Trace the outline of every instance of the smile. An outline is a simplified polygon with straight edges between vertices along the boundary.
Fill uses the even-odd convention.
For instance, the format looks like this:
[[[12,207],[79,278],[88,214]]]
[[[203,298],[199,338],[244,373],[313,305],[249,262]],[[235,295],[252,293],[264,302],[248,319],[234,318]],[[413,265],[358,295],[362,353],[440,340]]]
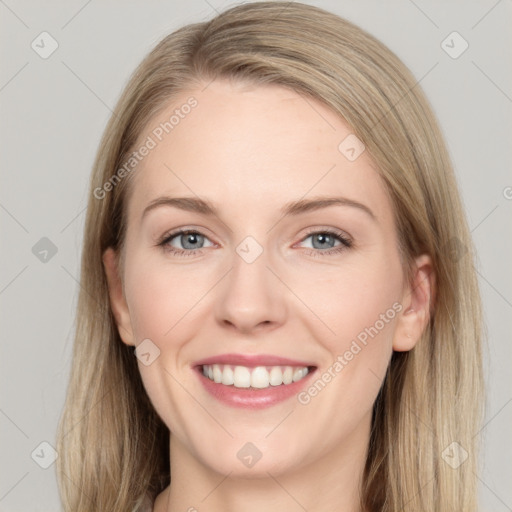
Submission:
[[[310,367],[274,366],[259,366],[253,367],[225,364],[218,364],[208,365],[206,364],[201,366],[203,375],[213,382],[227,386],[233,386],[236,388],[244,388],[265,389],[271,386],[276,386],[289,385],[293,382],[297,382],[304,378],[310,371]]]

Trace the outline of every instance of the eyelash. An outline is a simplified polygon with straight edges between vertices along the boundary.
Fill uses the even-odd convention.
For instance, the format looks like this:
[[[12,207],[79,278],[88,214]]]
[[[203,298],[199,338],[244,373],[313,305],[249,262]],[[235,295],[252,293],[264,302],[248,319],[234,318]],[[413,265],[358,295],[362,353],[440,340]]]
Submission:
[[[301,242],[303,242],[312,235],[319,234],[323,234],[331,236],[341,242],[341,245],[327,250],[323,250],[306,248],[306,254],[316,257],[321,257],[340,253],[345,250],[350,248],[353,246],[353,242],[347,238],[339,231],[331,229],[314,229],[310,231],[302,238]],[[202,233],[196,230],[188,230],[180,230],[165,234],[157,244],[160,247],[167,252],[179,257],[186,257],[193,256],[200,252],[202,249],[184,250],[175,248],[169,245],[170,241],[178,236],[191,234],[195,234],[207,237]]]

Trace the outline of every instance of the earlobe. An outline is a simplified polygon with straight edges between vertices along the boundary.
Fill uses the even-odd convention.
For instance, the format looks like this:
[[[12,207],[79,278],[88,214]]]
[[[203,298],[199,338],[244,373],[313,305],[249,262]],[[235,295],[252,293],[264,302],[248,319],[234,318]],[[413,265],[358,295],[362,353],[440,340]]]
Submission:
[[[435,292],[435,277],[431,258],[427,255],[422,255],[415,260],[415,270],[413,280],[405,290],[402,302],[403,307],[403,311],[397,322],[393,342],[393,350],[398,351],[408,351],[412,349],[420,339],[430,320],[431,308]]]
[[[120,336],[122,340],[125,344],[135,346],[129,311],[123,291],[123,287],[118,268],[119,263],[119,259],[117,254],[113,248],[108,248],[104,253],[102,258],[107,279],[109,292],[110,303]]]

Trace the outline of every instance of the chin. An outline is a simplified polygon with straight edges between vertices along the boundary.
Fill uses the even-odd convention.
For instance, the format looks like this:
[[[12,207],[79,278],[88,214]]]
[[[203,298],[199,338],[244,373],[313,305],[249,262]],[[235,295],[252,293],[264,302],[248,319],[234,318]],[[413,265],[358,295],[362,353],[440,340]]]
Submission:
[[[223,456],[219,457],[220,453],[218,451],[203,458],[203,463],[217,473],[225,475],[229,474],[230,478],[253,479],[268,478],[269,473],[274,476],[291,471],[293,469],[297,469],[297,460],[290,460],[290,452],[284,453],[280,456],[275,449],[270,449],[266,451],[260,450],[254,445],[250,443],[244,443],[238,448],[231,450],[222,450]]]

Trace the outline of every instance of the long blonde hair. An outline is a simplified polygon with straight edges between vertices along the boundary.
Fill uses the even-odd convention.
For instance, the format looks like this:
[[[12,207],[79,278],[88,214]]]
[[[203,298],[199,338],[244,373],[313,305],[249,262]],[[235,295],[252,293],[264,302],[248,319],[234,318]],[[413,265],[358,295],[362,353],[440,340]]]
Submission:
[[[414,257],[424,253],[431,255],[436,284],[435,305],[429,325],[416,347],[408,353],[394,353],[374,409],[372,429],[361,495],[361,508],[366,511],[473,511],[477,509],[476,461],[477,449],[475,438],[481,419],[482,390],[480,297],[473,264],[474,252],[450,159],[433,113],[413,75],[389,49],[361,29],[331,13],[301,3],[259,2],[235,6],[208,22],[186,25],[163,39],[139,65],[122,94],[102,138],[92,173],[81,266],[81,286],[76,317],[76,333],[70,382],[58,436],[58,478],[65,511],[135,511],[146,495],[153,498],[169,484],[169,431],[151,405],[141,381],[133,350],[121,342],[110,307],[102,254],[108,247],[121,248],[126,227],[125,216],[128,176],[114,183],[113,176],[129,157],[149,120],[164,108],[175,95],[197,84],[224,77],[256,84],[278,84],[325,103],[349,124],[378,166],[392,200],[404,266],[408,273]],[[454,449],[461,466],[443,460],[447,452],[453,461]]]

